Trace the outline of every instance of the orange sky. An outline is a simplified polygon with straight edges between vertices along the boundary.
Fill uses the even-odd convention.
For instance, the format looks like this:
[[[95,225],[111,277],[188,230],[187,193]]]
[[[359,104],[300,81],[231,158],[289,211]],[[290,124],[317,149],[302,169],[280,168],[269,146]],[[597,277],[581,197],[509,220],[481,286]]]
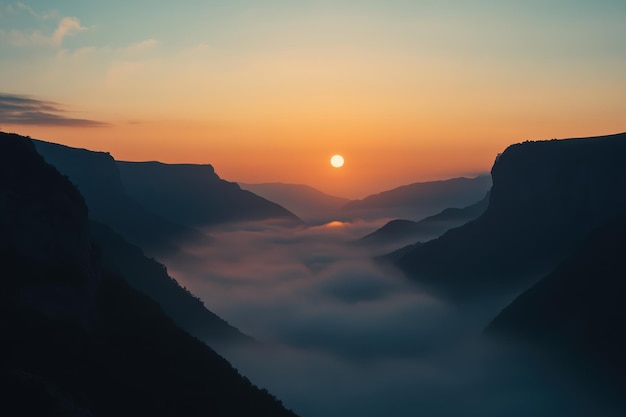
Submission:
[[[586,6],[566,7],[567,2],[529,2],[525,6],[494,2],[369,1],[253,2],[200,2],[183,9],[167,2],[152,2],[150,10],[115,0],[106,6],[70,1],[52,10],[47,2],[0,3],[0,128],[37,138],[110,153],[119,160],[212,163],[221,177],[233,181],[306,183],[329,193],[352,198],[413,182],[488,172],[497,154],[510,144],[523,140],[591,136],[625,131],[626,55],[624,48],[626,7],[623,2],[602,0]],[[344,168],[332,169],[328,160],[336,152],[347,158]],[[23,98],[35,100],[26,106]]]

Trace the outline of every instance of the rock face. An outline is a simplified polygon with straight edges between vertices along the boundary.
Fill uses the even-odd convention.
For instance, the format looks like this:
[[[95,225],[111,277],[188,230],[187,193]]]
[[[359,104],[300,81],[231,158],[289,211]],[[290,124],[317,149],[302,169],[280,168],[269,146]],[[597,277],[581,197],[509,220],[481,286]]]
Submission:
[[[162,216],[175,222],[192,227],[205,227],[227,222],[267,220],[271,219],[280,220],[294,225],[302,222],[295,215],[279,205],[240,188],[237,184],[223,180],[217,175],[211,165],[177,164],[166,164],[158,162],[117,162],[124,185],[131,196],[144,205],[149,207]]]
[[[214,351],[179,328],[163,314],[158,304],[131,288],[122,277],[101,266],[97,250],[90,244],[87,211],[84,200],[74,186],[53,167],[45,163],[27,138],[1,133],[0,138],[0,260],[4,269],[0,275],[0,329],[3,337],[0,348],[0,415],[165,416],[194,415],[245,416],[295,416],[267,392],[254,386]]]
[[[419,220],[450,207],[465,207],[479,201],[489,190],[491,186],[491,177],[486,175],[473,178],[454,178],[449,180],[415,183],[403,186],[358,200],[351,201],[343,207],[343,213],[350,213],[352,217],[371,218],[399,218],[413,220]]]
[[[528,142],[510,146],[498,158],[492,169],[493,185],[487,210],[477,219],[447,233],[405,254],[395,262],[408,275],[452,295],[470,295],[479,291],[497,291],[527,284],[547,272],[571,253],[591,231],[626,211],[626,163],[626,133],[604,137]]]
[[[37,150],[46,160],[74,183],[85,198],[89,209],[90,218],[109,225],[130,241],[141,246],[153,255],[177,249],[177,242],[183,239],[202,239],[201,234],[164,218],[129,196],[122,183],[118,169],[112,156],[106,153],[73,148],[61,145],[34,140],[33,142]]]

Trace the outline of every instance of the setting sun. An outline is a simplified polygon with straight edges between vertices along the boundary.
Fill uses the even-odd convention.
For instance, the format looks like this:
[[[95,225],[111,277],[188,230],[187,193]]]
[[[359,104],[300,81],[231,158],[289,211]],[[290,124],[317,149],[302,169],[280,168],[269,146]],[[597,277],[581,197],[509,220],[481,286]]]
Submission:
[[[331,165],[336,168],[339,168],[343,166],[344,164],[344,158],[340,155],[333,155],[330,160]]]

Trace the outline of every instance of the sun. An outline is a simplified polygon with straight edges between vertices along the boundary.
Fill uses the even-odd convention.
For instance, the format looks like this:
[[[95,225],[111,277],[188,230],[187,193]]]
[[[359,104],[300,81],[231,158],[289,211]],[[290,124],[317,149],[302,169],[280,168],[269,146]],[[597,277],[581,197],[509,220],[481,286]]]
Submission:
[[[330,160],[331,165],[336,168],[339,168],[343,166],[344,164],[344,158],[340,155],[336,154],[338,155],[333,155]]]

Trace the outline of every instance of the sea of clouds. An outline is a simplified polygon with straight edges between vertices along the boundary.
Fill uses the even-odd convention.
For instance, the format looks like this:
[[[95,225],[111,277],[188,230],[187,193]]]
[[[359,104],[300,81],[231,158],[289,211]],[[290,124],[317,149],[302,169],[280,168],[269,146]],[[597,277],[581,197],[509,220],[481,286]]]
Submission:
[[[302,417],[389,416],[584,416],[598,413],[600,407],[594,399],[582,394],[574,380],[538,360],[537,356],[488,340],[483,334],[484,327],[515,295],[477,299],[459,304],[436,297],[392,268],[372,261],[382,251],[358,244],[358,239],[384,224],[383,220],[375,222],[332,223],[316,227],[286,228],[270,223],[237,224],[211,230],[212,244],[189,248],[164,260],[171,275],[202,299],[207,307],[241,330],[261,342],[260,347],[236,348],[219,351],[256,384],[269,390]],[[612,415],[608,408],[603,415]]]

